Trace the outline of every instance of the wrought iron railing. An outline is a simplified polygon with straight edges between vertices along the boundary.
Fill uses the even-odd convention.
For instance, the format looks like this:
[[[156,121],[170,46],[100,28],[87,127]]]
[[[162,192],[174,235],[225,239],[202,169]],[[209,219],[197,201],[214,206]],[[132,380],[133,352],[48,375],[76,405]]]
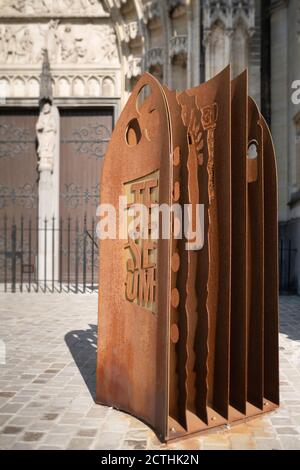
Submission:
[[[0,221],[0,290],[6,292],[28,291],[37,292],[92,292],[98,289],[98,247],[96,235],[96,222],[94,218],[88,220],[86,216],[81,220],[68,218],[56,220],[54,218],[41,220],[33,220],[22,217],[18,220],[4,216]]]
[[[98,269],[99,265],[98,246],[96,231],[96,222],[94,218],[73,219],[69,218],[57,220],[53,218],[41,220],[22,217],[18,220],[4,216],[0,221],[0,292],[71,292],[75,293],[86,292],[93,292],[98,290]],[[281,294],[297,293],[296,262],[297,250],[293,247],[290,240],[286,241],[280,240],[279,247],[279,289]]]

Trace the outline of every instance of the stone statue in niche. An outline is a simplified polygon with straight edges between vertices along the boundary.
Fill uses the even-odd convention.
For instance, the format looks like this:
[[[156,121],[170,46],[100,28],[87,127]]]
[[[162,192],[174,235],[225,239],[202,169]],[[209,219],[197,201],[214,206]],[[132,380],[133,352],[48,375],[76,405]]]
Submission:
[[[52,106],[50,102],[45,102],[42,107],[36,126],[37,137],[38,141],[38,147],[37,151],[38,155],[38,168],[39,172],[44,171],[53,171],[54,157],[54,153],[56,140],[57,128],[56,120],[53,111]]]

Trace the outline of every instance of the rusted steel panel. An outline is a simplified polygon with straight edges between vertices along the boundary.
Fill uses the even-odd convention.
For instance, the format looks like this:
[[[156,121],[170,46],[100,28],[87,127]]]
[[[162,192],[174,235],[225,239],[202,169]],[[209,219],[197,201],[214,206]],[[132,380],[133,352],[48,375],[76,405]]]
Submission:
[[[155,313],[148,308],[142,306],[141,297],[134,296],[135,301],[130,300],[125,288],[146,270],[139,266],[140,261],[127,246],[125,239],[101,239],[100,246],[99,330],[97,374],[97,400],[102,403],[122,409],[140,417],[154,427],[162,438],[167,435],[168,377],[167,377],[170,298],[169,277],[170,279],[169,252],[170,239],[161,239],[157,240],[155,274]],[[131,96],[116,125],[105,159],[103,167],[101,191],[101,204],[109,203],[115,207],[118,217],[119,207],[119,196],[125,195],[124,185],[129,185],[132,193],[139,194],[138,183],[144,188],[149,175],[159,189],[159,202],[170,204],[170,149],[169,120],[165,99],[161,88],[154,78],[147,74],[141,79]],[[138,109],[138,95],[145,85],[151,86],[151,94]],[[139,192],[145,194],[145,188]],[[126,258],[128,250],[131,256]]]
[[[136,86],[116,126],[104,162],[101,188],[101,204],[112,204],[120,216],[119,196],[127,196],[126,221],[131,222],[130,210],[136,202],[144,203],[149,214],[153,203],[177,205],[180,209],[189,204],[190,211],[186,217],[196,238],[185,232],[177,238],[178,214],[170,210],[167,237],[163,237],[161,228],[155,240],[134,239],[133,232],[126,232],[126,239],[100,239],[99,331],[97,369],[97,401],[129,412],[149,423],[163,441],[205,430],[229,422],[236,422],[276,407],[278,403],[278,361],[277,238],[276,232],[277,200],[275,156],[269,131],[253,100],[247,96],[247,71],[230,83],[230,67],[212,79],[197,87],[178,93],[161,86],[150,74],[144,74]],[[203,220],[199,227],[195,222],[199,203],[203,205]],[[145,94],[145,85],[150,86],[150,95]]]

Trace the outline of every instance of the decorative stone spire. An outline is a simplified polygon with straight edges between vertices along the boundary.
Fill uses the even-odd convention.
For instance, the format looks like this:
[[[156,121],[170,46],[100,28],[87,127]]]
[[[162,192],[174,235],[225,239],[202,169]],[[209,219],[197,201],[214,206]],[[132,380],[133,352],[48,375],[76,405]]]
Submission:
[[[50,68],[49,58],[48,53],[48,52],[47,48],[43,49],[43,56],[42,71],[40,75],[40,95],[39,100],[40,104],[46,102],[46,101],[52,103],[53,96],[52,93],[52,78]]]

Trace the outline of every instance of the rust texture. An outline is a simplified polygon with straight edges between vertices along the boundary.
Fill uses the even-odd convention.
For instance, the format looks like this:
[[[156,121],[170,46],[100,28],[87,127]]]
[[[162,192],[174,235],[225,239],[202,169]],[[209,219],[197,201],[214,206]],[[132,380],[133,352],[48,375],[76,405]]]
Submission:
[[[127,196],[129,210],[135,203],[144,203],[151,221],[145,229],[151,234],[153,204],[190,205],[189,219],[191,230],[196,230],[196,207],[203,203],[204,215],[200,238],[185,233],[178,239],[176,214],[171,211],[167,237],[159,230],[156,238],[135,240],[133,233],[128,232],[125,239],[100,239],[100,275],[96,402],[126,411],[145,421],[155,430],[163,442],[229,423],[239,422],[279,407],[278,342],[277,192],[277,179],[275,155],[270,132],[253,99],[248,96],[247,70],[231,81],[229,66],[215,77],[200,86],[180,92],[170,91],[147,72],[142,76],[131,95],[115,127],[103,165],[101,188],[101,204],[113,204],[119,216],[119,196]]]

